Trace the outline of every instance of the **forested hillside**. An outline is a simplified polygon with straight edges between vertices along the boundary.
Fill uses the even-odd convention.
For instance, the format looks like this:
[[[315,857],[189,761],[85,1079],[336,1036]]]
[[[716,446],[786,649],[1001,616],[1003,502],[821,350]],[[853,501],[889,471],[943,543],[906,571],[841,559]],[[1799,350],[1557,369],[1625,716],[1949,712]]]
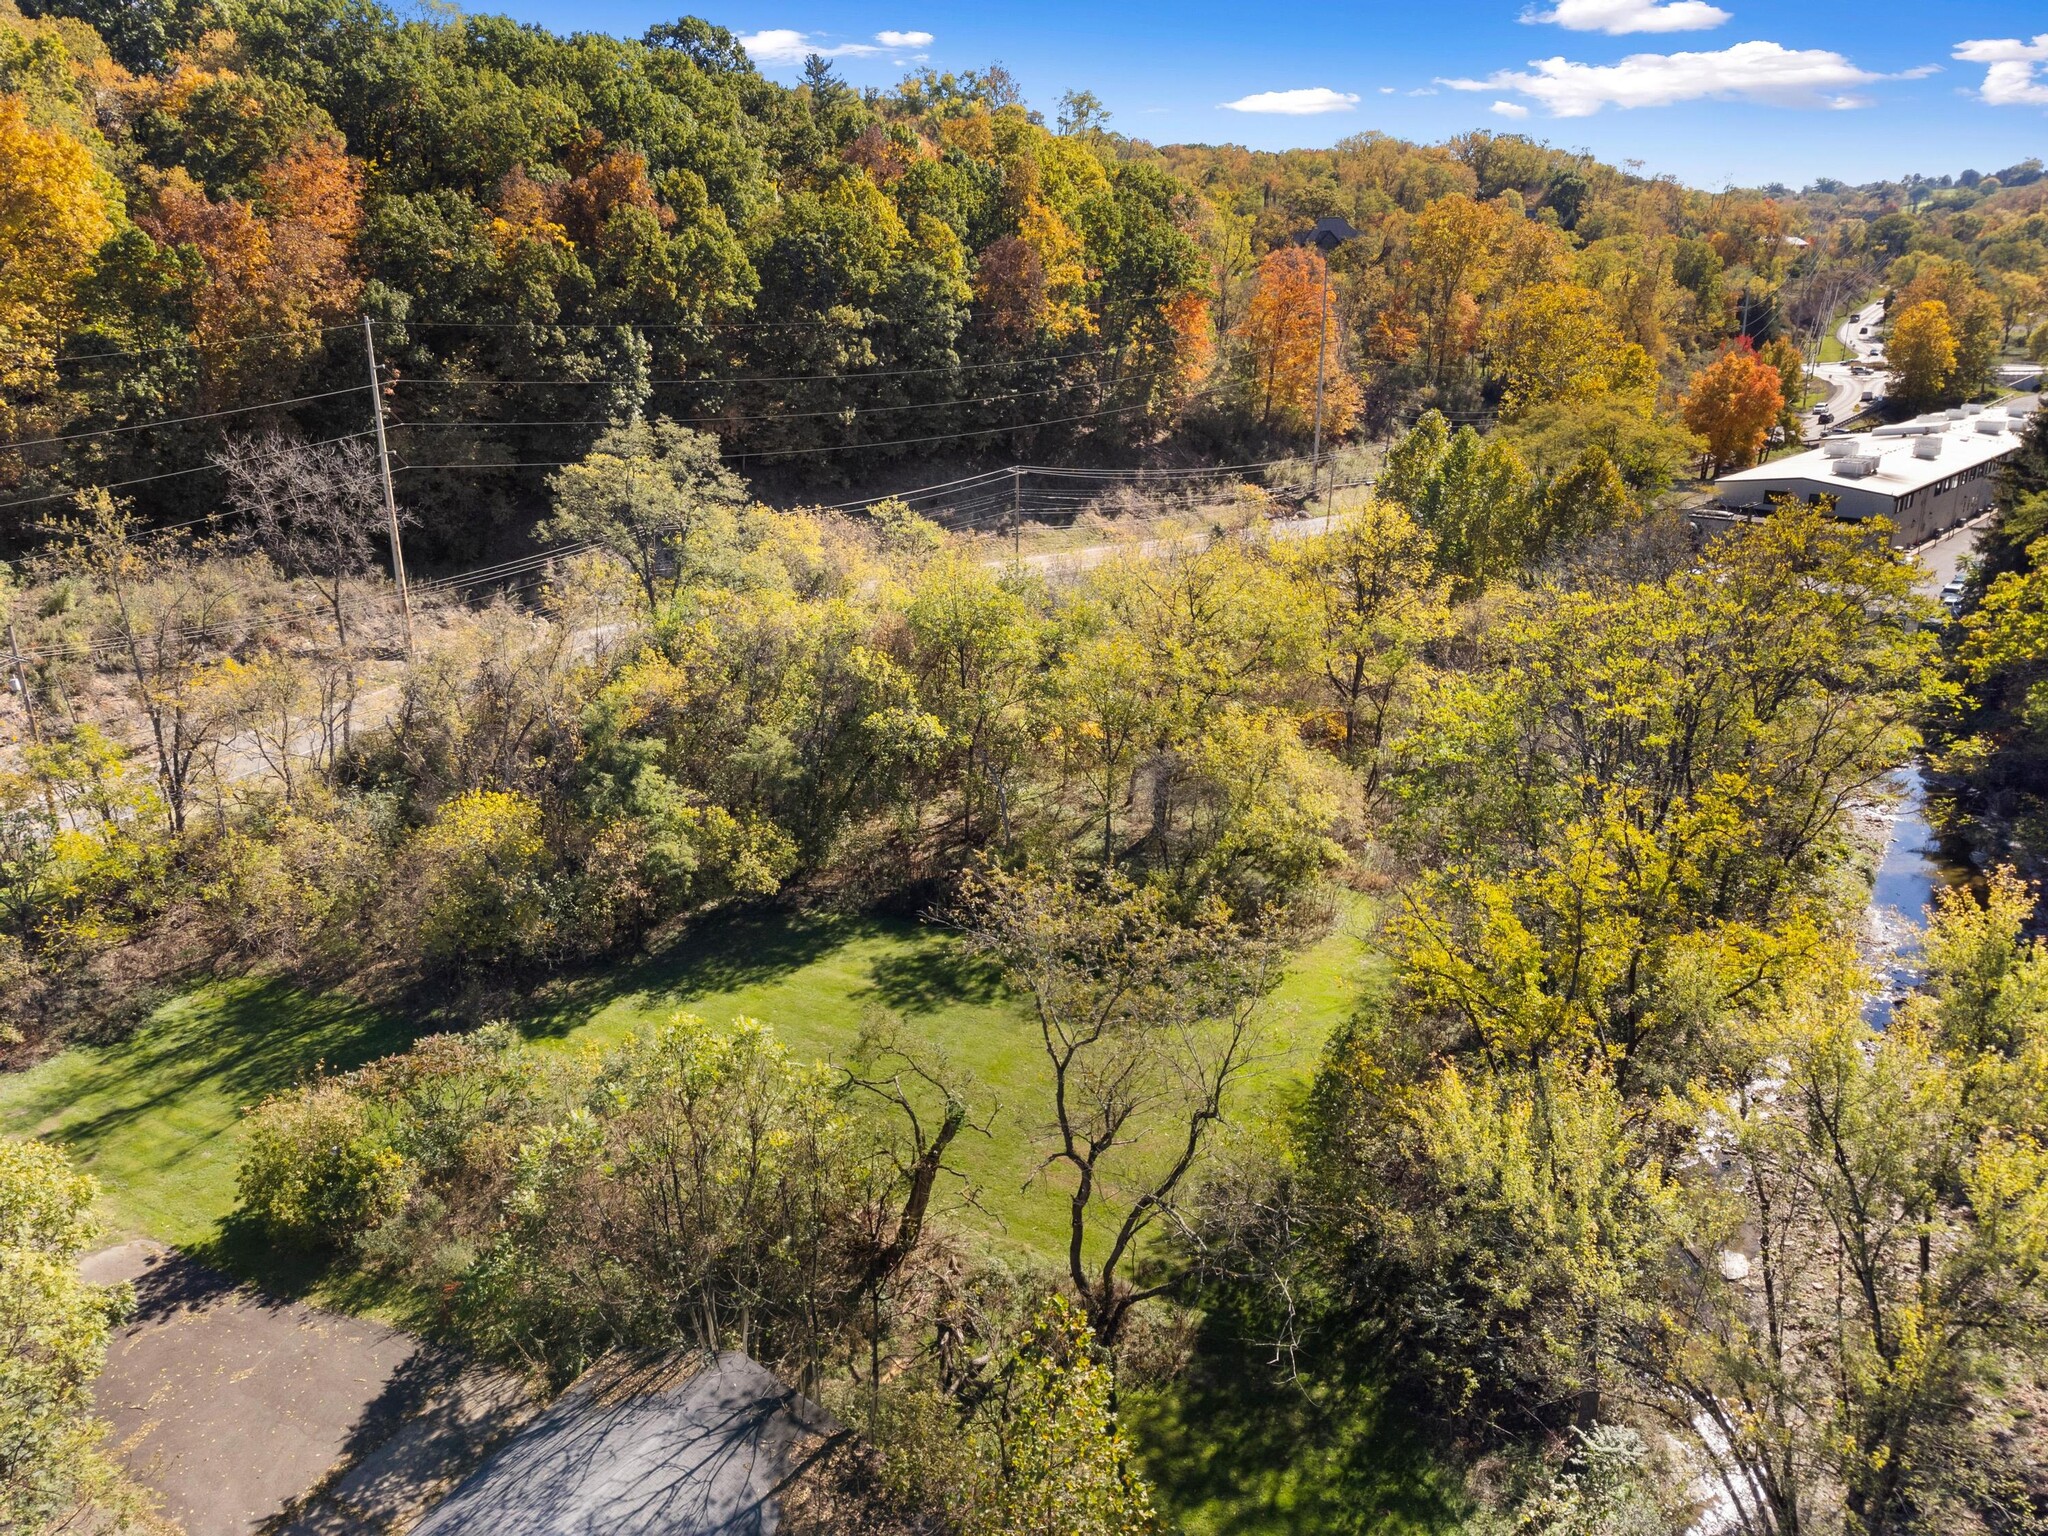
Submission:
[[[468,556],[540,507],[542,466],[578,459],[604,425],[637,410],[708,430],[750,477],[793,496],[915,480],[920,461],[1259,457],[1305,445],[1319,349],[1335,364],[1327,405],[1333,436],[1405,425],[1429,405],[1466,420],[1506,414],[1529,424],[1538,473],[1560,472],[1590,435],[1557,426],[1554,404],[1605,395],[1676,422],[1690,375],[1725,349],[1807,341],[1838,305],[1887,281],[1918,284],[1952,310],[1962,355],[1938,388],[1975,389],[2007,331],[2041,315],[2047,189],[2028,165],[1953,185],[1706,194],[1512,137],[1472,134],[1427,147],[1366,133],[1325,152],[1155,146],[1111,131],[1093,99],[1071,97],[1050,128],[1003,71],[914,75],[890,92],[849,90],[820,59],[793,90],[763,78],[724,29],[688,18],[631,41],[586,33],[564,38],[492,16],[408,20],[359,0],[160,0],[120,7],[12,2],[0,14],[0,143],[6,146],[0,301],[0,535],[18,550],[76,485],[115,486],[153,523],[180,522],[218,508],[222,445],[271,425],[320,441],[367,432],[370,317],[403,502],[417,514],[420,559]],[[1319,348],[1320,255],[1288,246],[1290,233],[1334,214],[1363,233],[1331,258],[1333,320]],[[1757,435],[1703,403],[1690,414],[1724,461]],[[1667,432],[1647,451],[1684,462],[1693,440]],[[1790,347],[1772,358],[1788,395],[1798,387]]]

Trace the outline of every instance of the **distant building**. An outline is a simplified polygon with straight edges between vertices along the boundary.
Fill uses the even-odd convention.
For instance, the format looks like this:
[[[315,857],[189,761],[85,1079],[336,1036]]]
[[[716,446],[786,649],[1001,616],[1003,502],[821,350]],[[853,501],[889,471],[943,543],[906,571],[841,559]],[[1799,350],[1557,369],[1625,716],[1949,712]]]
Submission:
[[[1889,519],[1895,545],[1915,546],[1990,509],[1993,501],[1995,463],[2015,450],[2040,401],[2032,398],[1987,408],[1960,408],[1861,433],[1828,438],[1817,448],[1719,478],[1715,486],[1718,505],[1732,512],[1768,513],[1774,500],[1789,495],[1808,502],[1831,496],[1834,515],[1848,520]]]

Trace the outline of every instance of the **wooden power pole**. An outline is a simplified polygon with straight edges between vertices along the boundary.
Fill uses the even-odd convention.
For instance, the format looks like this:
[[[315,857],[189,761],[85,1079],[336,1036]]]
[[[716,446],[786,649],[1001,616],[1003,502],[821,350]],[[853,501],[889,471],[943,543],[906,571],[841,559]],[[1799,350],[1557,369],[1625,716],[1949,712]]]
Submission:
[[[401,600],[404,639],[408,658],[413,655],[413,628],[409,589],[403,555],[401,534],[392,481],[381,401],[381,385],[375,352],[371,318],[364,314],[362,321],[368,367],[375,433],[394,578]]]

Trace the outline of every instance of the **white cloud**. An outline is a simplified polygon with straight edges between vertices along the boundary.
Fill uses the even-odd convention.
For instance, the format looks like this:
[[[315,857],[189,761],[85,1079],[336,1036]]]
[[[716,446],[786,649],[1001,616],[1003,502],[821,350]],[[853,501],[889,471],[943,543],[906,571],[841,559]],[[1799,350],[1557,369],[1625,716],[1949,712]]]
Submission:
[[[1986,76],[1978,94],[1985,103],[1996,106],[2013,105],[2048,106],[2048,32],[2036,36],[2031,43],[2018,39],[1982,39],[1958,43],[1952,56],[1959,61],[1988,65]]]
[[[1630,55],[1613,65],[1588,65],[1556,57],[1532,62],[1527,71],[1501,71],[1482,79],[1448,79],[1438,82],[1458,91],[1509,91],[1533,99],[1555,117],[1586,117],[1610,105],[1627,110],[1711,98],[1748,100],[1777,106],[1846,109],[1868,105],[1866,99],[1846,93],[1852,88],[1887,78],[1860,68],[1838,53],[1821,49],[1791,50],[1770,42],[1745,42],[1720,51]]]
[[[737,40],[756,64],[785,64],[800,63],[807,54],[816,50],[808,34],[791,29],[766,29],[759,32],[743,35]]]
[[[1492,103],[1490,110],[1496,115],[1515,120],[1526,119],[1529,115],[1529,108],[1519,103],[1506,100],[1498,100]]]
[[[1340,92],[1324,87],[1256,93],[1219,105],[1220,109],[1247,113],[1287,115],[1312,115],[1353,110],[1360,98],[1357,94]]]
[[[1529,24],[1555,24],[1573,31],[1595,31],[1613,35],[1709,30],[1731,20],[1730,13],[1704,0],[1558,0],[1548,11],[1525,10],[1521,19]]]
[[[1378,88],[1378,93],[1384,95],[1392,95],[1397,93],[1397,88],[1390,86],[1383,86]]]
[[[887,30],[877,33],[873,43],[855,42],[829,43],[821,35],[785,28],[772,28],[741,36],[738,41],[757,65],[796,65],[812,52],[827,57],[860,57],[927,47],[933,40],[933,34],[921,31]]]

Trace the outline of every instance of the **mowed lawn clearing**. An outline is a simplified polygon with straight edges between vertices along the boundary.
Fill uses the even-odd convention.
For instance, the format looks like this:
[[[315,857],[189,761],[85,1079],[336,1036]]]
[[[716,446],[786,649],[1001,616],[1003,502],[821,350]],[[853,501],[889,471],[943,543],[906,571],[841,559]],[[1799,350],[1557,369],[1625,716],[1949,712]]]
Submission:
[[[681,1010],[721,1021],[744,1014],[762,1019],[797,1053],[843,1060],[871,1012],[884,1008],[903,1018],[906,1036],[975,1076],[998,1106],[988,1136],[965,1135],[956,1162],[977,1190],[981,1209],[958,1209],[955,1217],[1007,1250],[1055,1257],[1065,1251],[1065,1201],[1055,1181],[1034,1177],[1047,1110],[1041,1047],[1029,1013],[943,929],[888,918],[773,914],[709,923],[662,952],[542,988],[517,1022],[531,1038],[565,1047],[606,1044]],[[195,1248],[213,1243],[232,1205],[245,1109],[321,1068],[348,1068],[403,1047],[428,1025],[276,981],[232,980],[203,984],[162,1007],[130,1038],[115,1045],[73,1048],[24,1073],[0,1076],[0,1132],[49,1137],[65,1146],[105,1187],[103,1214],[111,1230]],[[1331,934],[1299,956],[1274,1000],[1281,1050],[1242,1102],[1270,1104],[1302,1083],[1330,1029],[1352,1009],[1367,972],[1355,906]]]

